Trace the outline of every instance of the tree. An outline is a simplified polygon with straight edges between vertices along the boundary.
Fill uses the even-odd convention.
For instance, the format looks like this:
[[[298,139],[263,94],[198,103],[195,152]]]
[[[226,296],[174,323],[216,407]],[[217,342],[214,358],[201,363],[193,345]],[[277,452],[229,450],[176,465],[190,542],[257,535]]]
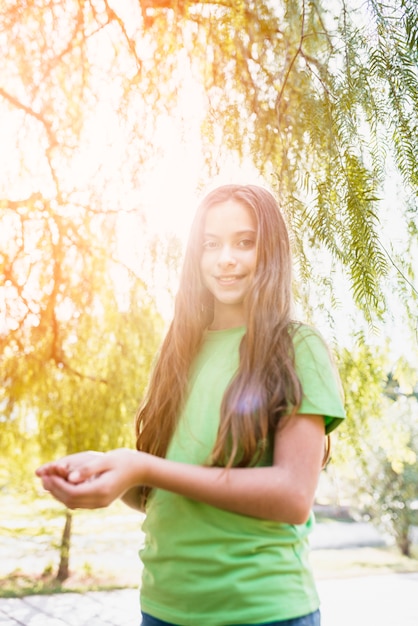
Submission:
[[[290,226],[297,259],[298,298],[307,310],[314,310],[324,294],[331,293],[331,311],[339,306],[335,277],[345,272],[354,302],[371,325],[399,300],[407,322],[414,318],[417,247],[417,60],[418,18],[415,0],[370,0],[360,9],[355,0],[328,3],[287,0],[275,4],[266,0],[142,0],[37,0],[17,3],[5,0],[0,9],[1,72],[0,93],[0,125],[3,153],[0,157],[0,402],[3,451],[33,444],[34,418],[43,426],[40,444],[46,456],[51,441],[67,452],[95,441],[100,429],[86,431],[85,424],[95,425],[95,406],[121,408],[134,391],[112,383],[119,380],[115,363],[126,363],[118,349],[133,342],[137,328],[128,323],[136,314],[121,304],[131,289],[145,303],[149,295],[138,256],[127,252],[124,237],[128,228],[137,232],[136,249],[149,247],[151,258],[156,246],[146,238],[144,217],[147,181],[168,140],[167,127],[175,126],[177,134],[196,140],[195,126],[201,124],[200,143],[209,174],[218,173],[232,153],[252,163],[280,198]],[[392,161],[403,188],[401,202],[397,200],[392,221],[402,224],[402,244],[385,240],[382,232],[386,171]],[[347,369],[350,383],[365,393],[362,414],[367,425],[367,406],[376,404],[376,371]],[[95,332],[112,339],[105,350]],[[115,404],[106,404],[109,392]],[[121,341],[126,327],[131,334]],[[369,392],[364,380],[373,382]],[[57,420],[59,408],[65,420]]]
[[[300,264],[300,278],[303,282],[318,271],[314,264],[319,250],[328,250],[336,264],[343,264],[350,278],[354,300],[363,310],[368,320],[383,314],[385,301],[382,283],[388,275],[393,261],[379,235],[379,217],[387,152],[392,148],[405,185],[410,189],[411,205],[402,218],[412,233],[416,213],[417,167],[414,147],[417,127],[417,101],[416,40],[417,8],[414,2],[390,3],[368,2],[366,14],[361,14],[352,3],[333,3],[334,10],[315,2],[293,1],[280,3],[252,2],[223,2],[147,3],[146,14],[152,17],[148,32],[157,38],[162,29],[172,35],[170,62],[166,59],[168,45],[155,50],[160,72],[167,68],[174,77],[172,62],[177,50],[187,51],[192,66],[203,79],[208,102],[206,124],[208,141],[206,145],[212,170],[217,168],[216,155],[234,150],[242,156],[248,156],[277,189],[293,231]],[[404,260],[400,267],[405,278],[414,276],[413,265]],[[416,301],[416,289],[408,293]],[[326,274],[323,279],[332,288]]]
[[[367,517],[380,529],[394,539],[402,554],[411,556],[412,539],[411,527],[418,524],[418,468],[417,464],[418,446],[418,405],[414,393],[418,372],[401,358],[387,375],[389,355],[383,348],[374,349],[360,341],[354,351],[342,350],[339,355],[339,368],[344,386],[347,419],[334,436],[332,472],[343,480],[345,497],[358,515]]]
[[[112,5],[106,0],[39,0],[28,4],[4,2],[0,18],[4,54],[0,92],[2,118],[11,130],[6,135],[18,158],[6,163],[0,188],[2,231],[13,233],[1,257],[7,335],[2,344],[22,334],[22,325],[57,324],[56,310],[66,293],[65,259],[77,260],[81,267],[92,252],[87,231],[105,239],[108,253],[114,253],[113,225],[119,211],[138,208],[132,198],[144,182],[155,157],[156,138],[162,117],[175,117],[187,135],[188,123],[178,106],[191,97],[202,110],[204,149],[211,172],[219,167],[219,155],[234,151],[244,158],[251,158],[280,196],[293,231],[301,284],[315,274],[332,290],[334,284],[314,266],[318,251],[328,250],[334,263],[343,266],[350,278],[353,297],[369,321],[383,314],[386,304],[382,287],[390,278],[390,267],[409,296],[402,299],[408,315],[416,302],[414,260],[387,247],[378,232],[387,152],[392,153],[409,195],[409,204],[397,216],[405,225],[406,235],[415,239],[417,172],[415,145],[417,125],[417,9],[414,0],[386,3],[370,0],[362,13],[353,1],[329,6],[297,0],[274,4],[261,0],[236,3],[228,0],[132,0]],[[47,273],[24,252],[29,240],[34,248],[42,245]]]
[[[359,480],[358,472],[361,474],[369,462],[369,455],[374,442],[371,431],[373,420],[380,418],[382,411],[383,392],[387,363],[387,356],[382,348],[378,349],[372,348],[360,335],[357,345],[351,349],[341,349],[337,356],[338,369],[342,380],[345,406],[347,418],[339,428],[336,434],[335,450],[334,459],[344,467],[344,474],[351,475],[354,469],[355,480]]]
[[[13,418],[9,423],[9,446],[2,449],[2,455],[7,456],[10,483],[16,485],[15,468],[19,465],[33,474],[36,459],[43,461],[87,449],[102,450],[125,446],[134,447],[133,426],[133,417],[144,391],[152,361],[161,335],[161,320],[151,304],[143,294],[131,290],[125,303],[117,302],[109,292],[105,308],[95,312],[94,316],[84,313],[80,317],[76,335],[69,335],[63,345],[70,357],[70,363],[60,369],[51,361],[44,364],[43,374],[30,383],[31,395],[30,402],[26,394],[21,401],[15,402]],[[60,547],[60,561],[56,578],[61,582],[69,576],[69,561],[71,544],[72,512],[65,509],[65,521]],[[24,486],[26,493],[32,481],[26,477]],[[28,415],[32,425],[28,429]],[[29,462],[21,461],[27,457]],[[12,451],[19,453],[16,457]]]
[[[369,481],[368,490],[363,495],[365,510],[377,526],[393,537],[402,554],[406,556],[412,556],[412,527],[418,525],[418,467],[417,463],[418,447],[418,431],[417,427],[418,405],[415,399],[398,398],[384,416],[384,425],[380,424],[380,429],[375,423],[373,430],[375,444],[373,454],[369,459],[367,477]]]

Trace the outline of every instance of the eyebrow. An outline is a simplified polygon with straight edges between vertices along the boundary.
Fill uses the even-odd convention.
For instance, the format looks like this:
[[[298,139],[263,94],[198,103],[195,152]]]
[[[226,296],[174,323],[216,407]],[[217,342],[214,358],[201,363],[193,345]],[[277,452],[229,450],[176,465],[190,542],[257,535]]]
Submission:
[[[258,232],[254,229],[246,229],[241,231],[237,231],[232,234],[235,236],[254,235],[258,234],[256,233]],[[203,235],[207,237],[209,237],[208,236],[217,238],[219,235],[212,233],[208,232],[204,232]]]

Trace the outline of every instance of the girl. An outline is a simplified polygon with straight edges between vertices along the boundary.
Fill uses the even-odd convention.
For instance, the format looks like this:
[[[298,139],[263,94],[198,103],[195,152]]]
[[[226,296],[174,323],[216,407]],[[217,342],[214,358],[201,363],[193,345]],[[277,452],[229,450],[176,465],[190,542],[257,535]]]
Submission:
[[[124,449],[103,453],[81,452],[37,469],[45,488],[71,509],[105,507],[120,496],[128,505],[147,511],[143,528],[146,538],[141,557],[144,565],[141,596],[144,626],[171,624],[183,626],[257,625],[319,626],[319,601],[308,559],[308,536],[313,524],[311,509],[323,460],[324,438],[345,417],[337,379],[326,347],[316,331],[291,320],[291,258],[289,240],[284,220],[272,195],[262,187],[227,185],[210,192],[199,207],[192,226],[172,322],[162,346],[144,402],[137,415],[137,451]]]

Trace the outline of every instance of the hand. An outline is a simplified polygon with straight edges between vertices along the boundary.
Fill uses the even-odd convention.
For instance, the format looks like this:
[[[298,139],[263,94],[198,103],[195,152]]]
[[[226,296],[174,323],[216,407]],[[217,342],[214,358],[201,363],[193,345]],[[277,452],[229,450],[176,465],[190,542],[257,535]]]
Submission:
[[[88,452],[77,453],[40,467],[35,473],[41,478],[44,488],[48,491],[58,500],[71,509],[78,508],[85,508],[89,509],[106,507],[122,495],[129,489],[142,483],[148,455],[130,449],[117,449],[106,453]]]
[[[43,479],[47,476],[59,476],[75,484],[82,482],[84,480],[79,473],[79,471],[91,462],[97,459],[98,456],[103,456],[105,453],[93,451],[87,451],[83,452],[72,454],[55,461],[45,464],[36,470],[36,475]],[[89,476],[88,480],[92,480],[94,478]]]

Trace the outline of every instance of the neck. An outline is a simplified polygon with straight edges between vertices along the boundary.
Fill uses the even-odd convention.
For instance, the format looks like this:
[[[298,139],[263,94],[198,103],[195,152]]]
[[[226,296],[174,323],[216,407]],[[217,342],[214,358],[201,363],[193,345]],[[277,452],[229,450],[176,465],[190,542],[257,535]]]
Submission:
[[[234,328],[238,328],[244,326],[243,322],[239,323],[229,324],[217,324],[213,323],[208,326],[208,330],[210,331],[225,330]]]
[[[209,326],[209,330],[224,330],[244,326],[246,322],[245,315],[242,305],[237,306],[235,307],[230,305],[226,307],[220,306],[215,303],[215,307],[213,320]]]

